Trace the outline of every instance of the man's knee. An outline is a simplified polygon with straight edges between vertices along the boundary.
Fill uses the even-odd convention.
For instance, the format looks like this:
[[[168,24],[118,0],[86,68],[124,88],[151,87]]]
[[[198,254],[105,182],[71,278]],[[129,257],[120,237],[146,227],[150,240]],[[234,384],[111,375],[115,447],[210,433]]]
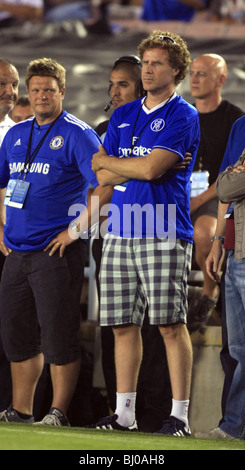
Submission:
[[[206,215],[201,215],[196,221],[194,227],[194,235],[193,237],[195,244],[204,249],[208,245],[210,251],[210,241],[215,231],[216,227],[217,220],[214,217]]]
[[[163,325],[159,326],[159,329],[164,341],[169,340],[174,340],[178,338],[180,334],[185,334],[187,331],[186,325],[183,323],[178,323],[174,324],[168,325]]]
[[[122,325],[114,326],[112,327],[115,339],[119,339],[121,338],[128,337],[140,334],[141,329],[140,326],[132,324],[128,324],[126,325]]]

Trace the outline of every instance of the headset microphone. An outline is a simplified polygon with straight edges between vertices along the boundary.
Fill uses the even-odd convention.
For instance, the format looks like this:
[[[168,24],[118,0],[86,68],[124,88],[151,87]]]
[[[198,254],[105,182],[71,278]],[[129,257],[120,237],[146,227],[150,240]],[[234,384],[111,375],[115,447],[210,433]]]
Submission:
[[[107,112],[108,112],[109,108],[110,109],[112,102],[111,104],[111,100],[104,108],[104,111]]]

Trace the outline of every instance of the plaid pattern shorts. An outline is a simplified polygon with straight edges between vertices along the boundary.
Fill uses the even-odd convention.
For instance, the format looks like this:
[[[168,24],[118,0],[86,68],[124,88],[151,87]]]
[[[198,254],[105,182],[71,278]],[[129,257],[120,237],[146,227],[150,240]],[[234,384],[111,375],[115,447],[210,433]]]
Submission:
[[[100,290],[101,294],[100,305],[100,322],[101,326],[128,324],[132,323],[141,326],[143,322],[145,309],[148,304],[149,323],[157,325],[166,325],[181,322],[186,324],[187,310],[187,279],[190,271],[192,252],[192,244],[182,240],[176,240],[175,247],[169,250],[161,248],[161,240],[148,238],[130,239],[107,235],[104,240],[103,251],[100,273]]]

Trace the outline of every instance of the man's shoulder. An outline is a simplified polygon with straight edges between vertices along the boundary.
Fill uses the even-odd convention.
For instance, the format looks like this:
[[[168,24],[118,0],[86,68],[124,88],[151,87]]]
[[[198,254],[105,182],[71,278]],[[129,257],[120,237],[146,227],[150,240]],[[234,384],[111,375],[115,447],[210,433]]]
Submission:
[[[1,133],[1,129],[8,129],[15,125],[15,123],[7,114],[4,119],[0,122],[0,131]]]
[[[187,116],[189,115],[198,117],[198,112],[195,106],[186,101],[181,95],[177,95],[175,99],[173,101],[173,105],[174,103],[177,110],[178,108],[178,111],[181,107],[181,111],[183,111]]]
[[[233,116],[237,116],[237,118],[245,115],[245,112],[238,106],[228,100],[222,100],[221,104],[218,109],[219,109],[222,114],[226,112],[229,116],[232,113]]]
[[[82,131],[81,130],[85,131],[89,129],[92,129],[91,126],[84,121],[78,118],[72,114],[65,111],[62,116],[62,121],[61,121],[65,126],[66,127],[68,126],[75,131],[78,130]]]
[[[122,105],[115,109],[113,114],[116,116],[120,115],[124,115],[132,113],[132,111],[136,109],[140,109],[142,107],[143,99],[141,98],[134,100],[123,105]]]
[[[232,127],[232,131],[234,132],[235,131],[237,132],[244,131],[245,127],[245,115],[244,115],[240,117],[239,117],[234,123]]]
[[[109,120],[106,120],[102,122],[95,127],[95,132],[100,136],[102,136],[107,130],[109,122]]]

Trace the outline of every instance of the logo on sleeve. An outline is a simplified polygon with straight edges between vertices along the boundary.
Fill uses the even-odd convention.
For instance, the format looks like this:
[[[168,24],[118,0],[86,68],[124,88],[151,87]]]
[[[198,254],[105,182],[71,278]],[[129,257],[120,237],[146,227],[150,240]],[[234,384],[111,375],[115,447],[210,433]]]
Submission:
[[[62,136],[57,136],[55,137],[51,140],[49,145],[51,149],[56,150],[61,148],[64,144],[64,140]]]
[[[157,132],[161,131],[165,126],[165,121],[163,119],[159,118],[157,119],[156,119],[152,122],[150,127],[152,131]]]

